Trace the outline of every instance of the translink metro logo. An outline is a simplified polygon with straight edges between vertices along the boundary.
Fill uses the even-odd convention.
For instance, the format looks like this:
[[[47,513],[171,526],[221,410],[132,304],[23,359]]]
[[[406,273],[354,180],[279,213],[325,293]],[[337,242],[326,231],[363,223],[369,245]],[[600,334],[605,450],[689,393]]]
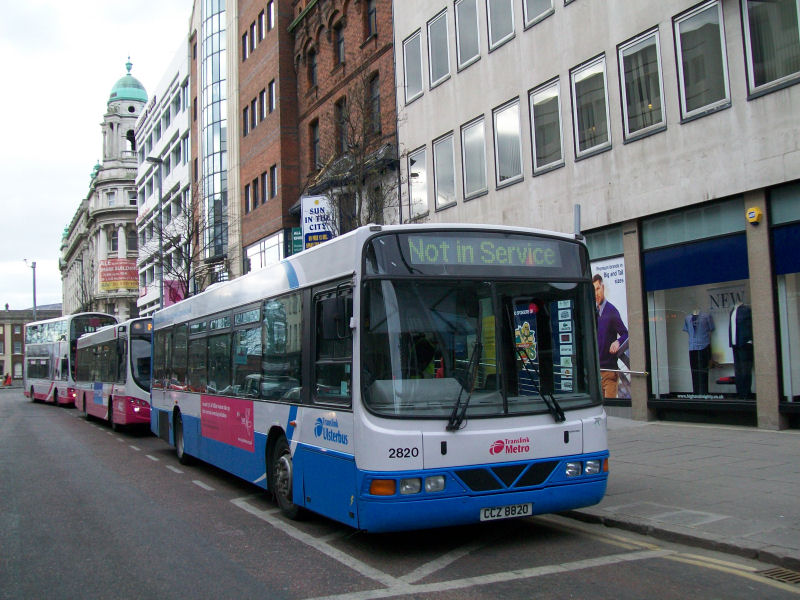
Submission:
[[[529,437],[520,437],[522,438],[508,439],[503,439],[497,440],[490,445],[489,451],[491,455],[510,454],[517,454],[530,452],[531,448],[531,443]]]

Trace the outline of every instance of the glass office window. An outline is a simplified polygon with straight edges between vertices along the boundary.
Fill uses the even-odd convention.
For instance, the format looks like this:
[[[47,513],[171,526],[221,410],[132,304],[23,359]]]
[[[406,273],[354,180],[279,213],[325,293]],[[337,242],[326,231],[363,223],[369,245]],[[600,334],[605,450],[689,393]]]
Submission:
[[[491,50],[503,44],[514,36],[514,25],[513,0],[487,0],[487,13],[488,23],[489,45],[490,50]]]
[[[571,70],[570,74],[573,100],[573,118],[576,153],[577,158],[611,147],[610,132],[608,126],[609,120],[606,78],[605,57],[601,56]]]
[[[484,119],[482,117],[464,126],[461,131],[462,151],[462,160],[464,195],[465,199],[469,199],[487,191]]]
[[[410,219],[416,218],[428,212],[427,181],[426,148],[423,147],[409,154],[408,160],[409,196],[410,210],[409,215]]]
[[[522,179],[522,150],[521,146],[519,101],[515,100],[493,111],[495,156],[496,183],[499,187]]]
[[[755,93],[775,88],[786,83],[800,81],[800,27],[798,23],[800,8],[797,0],[744,0],[742,4],[749,93]]]
[[[430,86],[434,87],[449,77],[450,72],[447,21],[447,12],[443,11],[428,23],[428,45]]]
[[[682,119],[686,119],[730,105],[730,95],[721,2],[714,0],[674,18],[673,23],[676,48],[681,110]]]
[[[666,124],[663,108],[664,104],[660,60],[660,49],[658,39],[658,29],[644,34],[618,48],[618,61],[623,93],[623,104],[622,102],[624,131],[626,139],[646,134],[664,128]]]
[[[563,156],[560,95],[558,79],[538,87],[529,93],[532,141],[534,149],[533,156],[533,171],[537,173],[564,164]]]
[[[404,71],[405,77],[405,98],[407,103],[422,95],[423,91],[422,65],[421,42],[420,31],[419,30],[403,42]]]
[[[433,142],[434,183],[435,187],[435,205],[436,209],[444,208],[455,203],[455,178],[454,135],[451,133]]]
[[[523,0],[523,12],[525,27],[528,27],[542,20],[554,12],[553,5],[553,0]]]
[[[480,58],[480,47],[478,23],[477,0],[459,0],[455,3],[456,35],[458,66],[459,69],[463,68],[476,61]]]

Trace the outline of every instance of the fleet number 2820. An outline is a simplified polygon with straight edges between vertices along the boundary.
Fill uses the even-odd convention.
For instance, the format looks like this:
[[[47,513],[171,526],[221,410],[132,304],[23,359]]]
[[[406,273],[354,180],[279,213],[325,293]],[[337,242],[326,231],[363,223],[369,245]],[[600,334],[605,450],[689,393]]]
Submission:
[[[395,458],[399,459],[406,458],[414,458],[418,457],[419,453],[419,449],[416,447],[400,447],[396,448],[389,448],[389,458]]]

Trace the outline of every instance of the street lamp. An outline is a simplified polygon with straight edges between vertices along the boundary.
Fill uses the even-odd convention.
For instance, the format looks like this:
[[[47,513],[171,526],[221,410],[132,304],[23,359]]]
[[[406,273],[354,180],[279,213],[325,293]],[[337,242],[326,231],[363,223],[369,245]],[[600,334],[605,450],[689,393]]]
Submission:
[[[158,250],[159,290],[159,309],[163,309],[164,305],[163,272],[163,227],[162,218],[163,210],[162,203],[163,199],[162,194],[162,179],[161,168],[163,163],[162,159],[155,157],[147,157],[146,161],[157,166],[158,174],[157,185],[158,183],[158,228],[159,246]]]
[[[24,258],[24,263],[32,269],[33,279],[33,321],[37,320],[36,295],[36,262],[32,261],[30,265],[28,265],[28,260]]]

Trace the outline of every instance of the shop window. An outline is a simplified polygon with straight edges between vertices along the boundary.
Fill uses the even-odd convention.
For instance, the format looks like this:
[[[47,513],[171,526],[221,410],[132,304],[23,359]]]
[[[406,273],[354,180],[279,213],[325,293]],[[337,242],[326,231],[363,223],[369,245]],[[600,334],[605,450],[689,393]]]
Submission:
[[[771,191],[770,205],[771,221],[773,225],[772,236],[772,249],[776,279],[778,321],[779,325],[780,361],[782,372],[782,399],[792,402],[800,402],[800,184],[792,184]]]
[[[451,133],[433,142],[434,183],[435,187],[435,206],[437,210],[451,205],[455,203],[455,164],[454,135]]]
[[[664,129],[667,126],[663,109],[664,103],[660,59],[660,49],[657,29],[646,33],[618,47],[618,60],[623,96],[622,104],[625,139],[631,139]]]
[[[686,119],[711,112],[730,105],[730,96],[727,61],[725,49],[725,34],[720,0],[713,0],[674,18],[673,22],[677,59],[681,112],[682,119]]]
[[[421,41],[421,34],[418,30],[403,42],[404,71],[405,91],[405,102],[409,103],[421,95],[423,91],[422,66]]]
[[[742,202],[740,198],[716,205],[722,225],[714,224],[701,209],[674,214],[668,227],[662,222],[657,226],[643,226],[643,241],[648,249],[644,254],[644,277],[648,308],[652,394],[659,399],[694,399],[708,401],[749,400],[754,397],[755,390],[752,372],[754,351],[751,303],[758,300],[750,295],[746,236],[741,230],[714,236],[707,234],[733,228],[725,225],[725,215],[735,208],[741,220]]]
[[[408,190],[410,207],[409,210],[409,219],[414,219],[428,213],[427,178],[426,148],[422,147],[409,154],[408,159],[408,175],[409,181]]]
[[[455,4],[456,36],[458,68],[462,69],[476,61],[480,58],[480,43],[478,23],[477,0],[457,0]]]
[[[748,88],[750,94],[756,94],[778,88],[783,85],[800,81],[800,14],[797,0],[774,0],[767,2],[760,0],[745,0],[741,2],[747,66]]]
[[[531,125],[531,135],[534,148],[533,157],[533,172],[537,174],[564,164],[563,153],[561,115],[560,90],[559,82],[557,79],[539,87],[530,92],[529,97]]]
[[[610,135],[605,62],[605,57],[601,56],[571,70],[570,74],[573,102],[573,123],[576,152],[576,158],[584,157],[612,147]]]

